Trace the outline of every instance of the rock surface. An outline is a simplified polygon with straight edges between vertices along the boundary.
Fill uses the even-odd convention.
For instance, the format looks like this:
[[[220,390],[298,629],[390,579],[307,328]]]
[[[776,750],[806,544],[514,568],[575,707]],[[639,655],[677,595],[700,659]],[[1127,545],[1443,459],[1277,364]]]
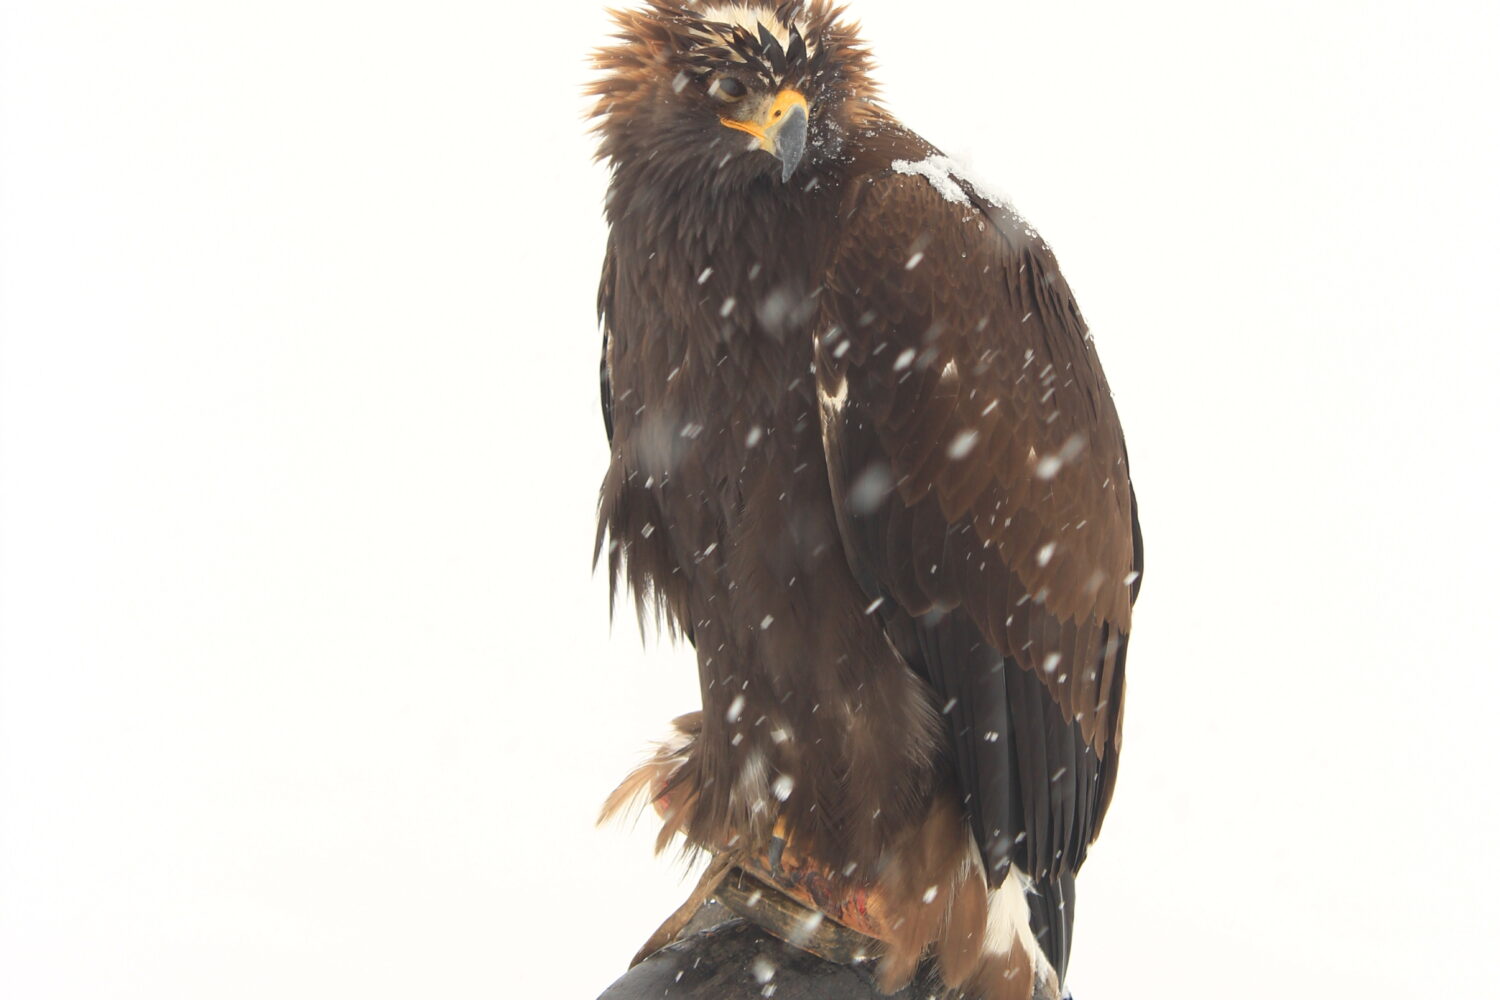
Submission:
[[[760,1000],[767,997],[782,1000],[915,1000],[929,995],[910,987],[888,997],[880,992],[874,983],[873,964],[854,966],[833,964],[785,943],[718,906],[709,906],[693,923],[701,929],[660,950],[626,973],[601,995],[600,1000]]]

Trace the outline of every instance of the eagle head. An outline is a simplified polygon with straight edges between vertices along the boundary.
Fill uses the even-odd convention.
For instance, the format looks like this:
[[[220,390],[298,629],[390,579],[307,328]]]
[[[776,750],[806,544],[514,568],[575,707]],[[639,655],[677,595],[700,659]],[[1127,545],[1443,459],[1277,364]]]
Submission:
[[[731,183],[771,174],[788,183],[794,174],[837,153],[841,135],[863,107],[873,107],[874,88],[867,78],[869,56],[854,30],[826,0],[791,0],[718,4],[701,0],[649,0],[644,8],[614,11],[617,43],[597,51],[594,64],[603,74],[588,89],[598,99],[593,111],[600,137],[599,155],[618,170],[634,166],[688,175],[679,179]]]

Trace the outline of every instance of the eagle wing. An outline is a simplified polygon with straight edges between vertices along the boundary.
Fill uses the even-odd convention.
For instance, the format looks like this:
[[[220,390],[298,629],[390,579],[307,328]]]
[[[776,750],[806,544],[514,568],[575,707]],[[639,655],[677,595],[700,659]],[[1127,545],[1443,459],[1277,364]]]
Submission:
[[[1126,645],[1142,565],[1140,537],[1122,432],[1090,335],[1049,248],[1010,208],[991,203],[958,177],[890,171],[859,181],[846,201],[846,225],[825,281],[815,355],[826,452],[846,556],[898,649],[927,677],[945,706],[966,808],[996,885],[1014,861],[1040,884],[1054,911],[1071,901],[1072,879],[1098,829],[1112,790],[1120,737]],[[1067,914],[1042,941],[1060,974],[1065,966],[1071,917]]]

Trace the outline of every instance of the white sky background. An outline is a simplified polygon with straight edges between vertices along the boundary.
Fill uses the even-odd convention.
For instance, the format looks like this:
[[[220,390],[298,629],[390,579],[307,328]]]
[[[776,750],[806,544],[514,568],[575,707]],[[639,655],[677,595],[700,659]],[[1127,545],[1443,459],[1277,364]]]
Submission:
[[[594,499],[606,457],[595,387],[599,340],[593,313],[605,182],[580,119],[585,54],[606,32],[596,2],[0,1],[0,994],[8,998],[594,997],[687,890],[673,864],[649,860],[650,830],[593,829],[596,805],[670,717],[697,703],[690,656],[639,642],[630,619],[608,629],[604,580],[590,575]],[[1052,242],[1094,328],[1127,427],[1149,555],[1131,650],[1126,752],[1114,810],[1081,881],[1073,982],[1081,998],[1441,996],[1500,978],[1495,720],[1497,329],[1500,261],[1494,3],[856,2],[894,112],[1005,191]]]

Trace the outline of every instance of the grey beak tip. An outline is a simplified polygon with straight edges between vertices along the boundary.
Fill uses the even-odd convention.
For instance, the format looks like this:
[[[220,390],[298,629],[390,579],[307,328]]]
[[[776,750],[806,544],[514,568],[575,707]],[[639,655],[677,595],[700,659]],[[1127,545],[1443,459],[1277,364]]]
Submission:
[[[782,162],[781,178],[784,183],[788,181],[799,165],[805,153],[808,125],[806,112],[800,106],[792,109],[786,120],[777,133],[775,154]]]

